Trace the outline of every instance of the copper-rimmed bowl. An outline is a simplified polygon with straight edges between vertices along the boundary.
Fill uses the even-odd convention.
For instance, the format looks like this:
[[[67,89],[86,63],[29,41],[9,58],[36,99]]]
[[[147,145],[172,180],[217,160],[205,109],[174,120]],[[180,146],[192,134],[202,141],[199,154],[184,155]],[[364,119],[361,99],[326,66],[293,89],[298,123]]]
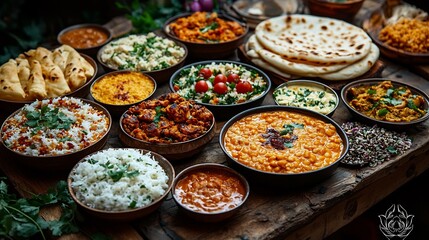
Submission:
[[[429,98],[427,94],[423,91],[418,88],[402,82],[391,80],[387,78],[371,78],[367,79],[363,79],[351,82],[343,87],[341,91],[341,98],[347,108],[352,115],[358,119],[366,123],[371,124],[376,124],[382,127],[399,130],[408,128],[412,126],[417,125],[425,121],[429,118]],[[421,96],[424,100],[420,108],[427,112],[422,116],[414,120],[410,121],[404,121],[396,122],[384,120],[376,119],[358,111],[352,105],[351,107],[350,101],[353,99],[352,88],[363,87],[368,87],[378,85],[384,81],[390,81],[394,88],[404,87],[410,90],[413,95],[417,95]]]
[[[133,35],[128,35],[114,40],[100,48],[97,54],[97,60],[102,66],[105,71],[106,72],[122,70],[140,71],[152,77],[159,84],[163,84],[161,83],[167,82],[171,75],[178,69],[183,66],[188,55],[188,49],[185,45],[180,42],[173,40],[174,44],[180,47],[184,51],[184,55],[178,59],[176,63],[164,68],[157,70],[144,70],[138,67],[134,66],[140,63],[136,62],[129,62],[131,60],[123,60],[128,62],[129,66],[130,67],[120,68],[107,63],[103,60],[102,56],[106,49],[112,45],[117,44],[117,42],[126,38],[129,38]],[[155,35],[163,39],[168,39],[168,38],[161,36]],[[129,56],[133,53],[129,52]],[[146,34],[141,36],[147,36]]]
[[[244,29],[244,33],[233,40],[222,42],[208,43],[204,43],[192,42],[181,39],[172,32],[169,25],[174,22],[181,18],[189,17],[193,13],[183,13],[185,14],[180,14],[169,19],[164,23],[163,30],[168,37],[180,42],[187,46],[189,54],[192,58],[201,59],[222,59],[229,56],[233,54],[236,49],[242,44],[243,44],[246,36],[249,30],[248,24],[240,22],[236,19],[226,15],[218,14],[218,17],[222,19],[227,21],[231,21],[239,23]]]
[[[65,95],[66,96],[73,97],[84,98],[89,94],[90,90],[90,86],[96,77],[98,72],[98,68],[97,64],[93,58],[85,54],[79,54],[88,61],[94,69],[94,75],[86,81],[83,85],[71,92]],[[21,101],[16,101],[10,100],[0,99],[0,102],[2,114],[0,114],[0,120],[5,120],[1,117],[6,117],[16,110],[25,105],[26,104],[33,102],[35,100]]]
[[[274,100],[277,105],[290,106],[300,107],[309,109],[331,117],[335,111],[338,107],[340,100],[337,93],[330,87],[325,84],[316,81],[310,80],[290,80],[292,81],[285,82],[276,87],[276,88],[273,92],[273,96]],[[300,88],[305,89],[304,91],[308,90],[309,92],[313,92],[313,95],[309,97],[310,96],[297,95],[293,99],[285,96],[284,91],[289,88],[293,89],[293,92],[298,92]],[[315,92],[321,93],[316,96],[314,93]],[[327,94],[329,94],[330,98],[327,98]],[[309,94],[307,93],[301,92],[304,94]],[[320,94],[324,93],[322,97]]]
[[[61,44],[66,44],[74,48],[79,52],[95,57],[99,49],[104,45],[109,42],[112,38],[112,33],[109,29],[102,25],[98,24],[88,23],[83,24],[79,24],[67,27],[58,33],[57,37],[57,41]]]
[[[104,106],[114,117],[118,117],[133,105],[145,100],[151,97],[157,89],[157,83],[152,77],[144,73],[125,70],[121,71],[115,71],[106,73],[92,82],[90,89],[90,95],[96,102]],[[137,100],[130,103],[124,100],[129,98],[130,93],[125,89],[136,90],[133,95],[145,93],[146,95]],[[111,81],[109,84],[105,83],[106,84],[104,88],[96,87],[96,84],[104,80]],[[99,95],[102,95],[110,100],[116,99],[117,103],[106,102],[106,100],[98,99]],[[147,79],[146,84],[135,80],[136,78]],[[96,94],[95,91],[102,91]],[[142,84],[140,85],[134,85],[136,84]]]
[[[170,192],[175,176],[175,171],[173,167],[167,159],[157,153],[142,149],[112,148],[109,149],[101,150],[88,155],[80,160],[71,170],[67,179],[69,193],[80,209],[82,209],[84,213],[96,219],[112,222],[129,222],[149,215],[158,209]],[[96,159],[91,159],[97,154],[101,155],[104,153],[111,155],[105,157],[113,157],[111,151],[120,151],[128,153],[132,151],[128,157],[127,161],[133,163],[133,176],[130,177],[123,175],[122,178],[130,178],[123,181],[129,181],[133,178],[141,185],[140,187],[145,188],[145,183],[148,179],[139,178],[139,174],[143,174],[136,169],[137,164],[135,162],[139,159],[133,159],[131,154],[137,152],[144,156],[148,156],[154,160],[162,169],[167,177],[165,192],[145,205],[132,208],[132,207],[122,210],[105,210],[113,208],[110,206],[92,206],[88,203],[86,204],[83,196],[79,197],[77,193],[85,190],[78,186],[73,186],[74,180],[73,176],[77,174],[77,170],[79,165],[89,161],[96,161]],[[125,198],[132,197],[138,198],[140,194],[135,188],[134,191],[127,195],[121,196]],[[109,191],[105,186],[103,189],[99,189],[98,194],[102,194]],[[106,180],[106,184],[114,184],[114,181]],[[106,170],[107,179],[110,176],[108,172],[114,170]],[[103,170],[99,169],[98,173],[103,175]],[[120,194],[124,194],[122,193],[115,193],[115,198]],[[152,171],[154,175],[156,172],[150,169],[146,171]],[[150,167],[153,165],[149,164],[144,167]],[[158,178],[161,182],[162,175]],[[109,198],[108,194],[104,198]],[[90,204],[100,204],[99,202]],[[102,202],[108,202],[108,199]],[[120,191],[124,191],[123,187]],[[90,164],[97,164],[93,162]],[[141,158],[139,161],[143,161]],[[150,183],[147,184],[149,187]]]
[[[213,163],[203,163],[191,166],[185,169],[178,174],[174,181],[171,192],[174,200],[181,210],[190,218],[199,222],[219,222],[230,218],[236,214],[245,203],[250,193],[250,188],[246,179],[239,173],[231,168],[221,164]],[[213,209],[214,207],[205,206],[205,204],[201,202],[201,198],[195,201],[198,203],[199,207],[195,205],[186,203],[182,200],[183,195],[189,196],[193,193],[187,191],[193,189],[186,189],[186,186],[180,186],[182,181],[190,180],[192,182],[192,176],[198,176],[202,177],[203,176],[207,176],[210,181],[211,185],[203,186],[197,190],[200,194],[200,191],[217,192],[216,196],[222,195],[223,201],[228,200],[235,203],[227,209]],[[228,181],[228,184],[223,185],[221,180]],[[215,201],[208,196],[205,199],[209,201]],[[231,186],[231,189],[222,190],[222,188],[227,188]],[[225,194],[227,191],[229,195]],[[216,174],[214,176],[210,174]]]
[[[23,108],[18,109],[5,120],[0,131],[1,141],[4,147],[13,159],[13,161],[30,170],[39,170],[45,172],[52,172],[50,173],[68,171],[83,157],[104,147],[107,141],[112,124],[112,119],[110,113],[104,107],[99,104],[89,100],[80,98],[75,98],[81,100],[85,104],[89,105],[103,114],[108,119],[108,125],[106,130],[100,137],[90,144],[81,149],[68,153],[55,155],[49,154],[39,156],[27,154],[13,150],[5,142],[3,136],[9,124],[7,119],[13,118],[17,114],[23,110]]]
[[[219,143],[228,160],[234,168],[248,178],[249,182],[255,186],[272,189],[272,188],[295,189],[310,186],[319,183],[332,175],[348,151],[349,145],[348,139],[346,134],[338,124],[332,119],[326,116],[313,111],[301,108],[284,106],[261,106],[249,109],[238,114],[225,123],[221,130],[219,138]],[[296,138],[291,134],[289,139],[292,139],[292,146],[288,146],[286,141],[280,144],[286,144],[283,149],[279,150],[273,148],[275,142],[279,148],[280,139],[266,132],[271,128],[280,132],[279,134],[288,135],[281,133],[284,131],[270,125],[278,119],[273,117],[263,120],[253,121],[249,119],[243,120],[248,117],[273,112],[295,119],[293,124],[303,124],[304,129],[308,123],[304,118],[310,117],[310,122],[315,122],[332,125],[329,131],[336,130],[329,136],[336,136],[335,139],[328,138],[331,143],[336,142],[331,148],[325,150],[319,146],[312,146],[319,149],[315,152],[310,152],[306,153],[316,139],[297,143],[295,141],[306,135],[296,135]],[[237,159],[234,152],[229,152],[226,141],[226,136],[231,128],[233,133],[241,139],[229,139],[231,145],[235,145],[234,151],[242,152],[246,151],[256,157],[261,155],[258,151],[265,154],[269,154],[261,159]],[[319,150],[328,152],[332,151],[332,148],[337,148],[337,143],[339,148],[334,150],[337,152],[338,158],[330,160],[328,164],[316,163],[319,161],[316,156],[320,154]],[[239,126],[245,127],[247,132],[252,131],[252,137],[258,140],[251,139],[247,139],[243,132],[237,133],[237,129],[232,128],[240,120]],[[320,134],[329,135],[324,128]],[[245,122],[251,122],[252,126],[246,127]],[[310,131],[317,131],[314,125]],[[268,142],[272,136],[275,141]],[[277,167],[283,168],[278,171],[274,170]],[[255,165],[264,165],[264,169]],[[302,166],[311,166],[310,170]],[[275,155],[269,153],[269,151],[275,152]],[[288,158],[293,155],[293,159]],[[296,115],[294,118],[291,114]],[[300,144],[296,146],[293,144]]]

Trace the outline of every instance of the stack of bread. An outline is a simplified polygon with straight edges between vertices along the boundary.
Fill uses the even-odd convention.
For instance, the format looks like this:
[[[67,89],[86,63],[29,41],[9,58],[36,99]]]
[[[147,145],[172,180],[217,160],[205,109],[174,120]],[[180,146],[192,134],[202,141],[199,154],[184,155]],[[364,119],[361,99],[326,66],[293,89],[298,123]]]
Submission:
[[[95,73],[94,67],[73,48],[67,45],[63,45],[51,51],[42,47],[38,47],[37,49],[33,49],[19,55],[16,59],[12,59],[0,66],[0,99],[18,101],[28,101],[38,99],[51,98],[65,95],[77,89],[86,83]]]
[[[367,72],[375,63],[379,56],[379,49],[363,29],[343,21],[330,18],[309,15],[293,14],[268,19],[258,24],[253,35],[250,36],[244,47],[246,54],[254,64],[261,68],[274,73],[288,79],[293,79],[305,77],[314,77],[331,81],[346,80],[356,78]]]

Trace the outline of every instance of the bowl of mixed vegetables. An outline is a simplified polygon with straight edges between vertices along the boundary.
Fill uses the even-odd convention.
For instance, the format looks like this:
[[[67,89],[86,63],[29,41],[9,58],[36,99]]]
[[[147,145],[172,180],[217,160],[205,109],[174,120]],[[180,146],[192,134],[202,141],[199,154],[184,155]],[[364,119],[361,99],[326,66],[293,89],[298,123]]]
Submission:
[[[187,99],[191,99],[205,106],[212,111],[216,118],[220,120],[226,120],[238,113],[249,108],[261,105],[271,87],[271,80],[264,72],[250,65],[235,61],[219,60],[206,61],[196,62],[185,66],[178,70],[171,76],[169,84],[171,91],[175,92]]]
[[[426,121],[429,117],[429,97],[425,92],[416,87],[397,81],[391,80],[387,78],[372,78],[370,79],[363,79],[352,82],[343,87],[341,94],[341,98],[352,115],[365,122],[388,128],[400,129],[409,127]]]

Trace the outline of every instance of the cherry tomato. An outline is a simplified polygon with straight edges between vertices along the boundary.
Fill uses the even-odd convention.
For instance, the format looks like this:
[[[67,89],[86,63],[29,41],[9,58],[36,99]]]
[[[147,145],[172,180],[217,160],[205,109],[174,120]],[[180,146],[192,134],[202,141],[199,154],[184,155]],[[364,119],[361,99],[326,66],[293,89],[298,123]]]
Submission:
[[[241,81],[236,85],[236,89],[238,93],[244,93],[251,92],[253,89],[251,84],[247,81]]]
[[[232,73],[228,75],[227,78],[227,82],[232,83],[230,82],[237,83],[238,83],[240,79],[240,76],[238,74]]]
[[[226,94],[228,90],[228,89],[227,85],[223,82],[219,82],[215,84],[213,89],[214,91],[215,92],[219,94]]]
[[[206,79],[210,78],[211,75],[212,77],[212,71],[208,68],[203,68],[199,71],[199,75],[205,78]]]
[[[205,80],[201,80],[197,82],[195,86],[195,91],[198,93],[203,93],[209,90],[207,89],[209,88],[207,82]]]
[[[227,78],[226,76],[222,74],[218,74],[214,79],[214,80],[213,84],[216,85],[216,84],[221,82],[225,83],[227,82]]]

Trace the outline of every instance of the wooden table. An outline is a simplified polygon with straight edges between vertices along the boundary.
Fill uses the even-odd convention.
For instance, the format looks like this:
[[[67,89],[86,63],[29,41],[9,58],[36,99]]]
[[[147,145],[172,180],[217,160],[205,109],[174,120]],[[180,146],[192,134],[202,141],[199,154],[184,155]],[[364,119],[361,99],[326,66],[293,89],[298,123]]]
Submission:
[[[100,231],[116,239],[252,239],[321,239],[328,236],[360,215],[401,186],[429,168],[429,161],[426,157],[429,153],[429,121],[406,131],[414,139],[412,147],[406,153],[376,167],[352,168],[341,165],[330,178],[313,186],[303,189],[291,191],[266,191],[260,188],[251,187],[251,193],[244,207],[231,219],[225,222],[216,224],[205,224],[197,223],[189,219],[179,210],[170,195],[164,202],[158,211],[143,219],[129,224],[117,224],[93,223],[84,229],[88,231]],[[0,149],[0,168],[18,192],[23,196],[28,196],[28,192],[42,193],[52,186],[59,180],[65,180],[67,176],[49,176],[25,171],[18,166],[13,164],[13,159],[6,155],[4,149]],[[408,83],[429,92],[429,82],[412,71],[416,69],[426,74],[426,66],[413,67],[411,72],[407,67],[398,65],[381,57],[386,66],[381,76]],[[173,162],[177,174],[191,164],[205,162],[213,162],[227,164],[226,157],[220,148],[217,135],[225,122],[217,122],[217,134],[208,146],[199,154],[189,159]],[[111,147],[123,147],[118,139],[118,120],[115,119],[106,148]],[[354,120],[342,103],[332,118],[339,123]],[[362,19],[368,11],[381,5],[375,1],[366,1],[363,8],[357,18]],[[81,239],[86,236],[79,233],[61,237],[61,239]],[[157,91],[156,96],[169,91],[167,84],[162,84]],[[263,104],[273,104],[272,89]],[[47,211],[46,216],[52,216],[54,211]],[[92,223],[92,218],[85,220]]]

